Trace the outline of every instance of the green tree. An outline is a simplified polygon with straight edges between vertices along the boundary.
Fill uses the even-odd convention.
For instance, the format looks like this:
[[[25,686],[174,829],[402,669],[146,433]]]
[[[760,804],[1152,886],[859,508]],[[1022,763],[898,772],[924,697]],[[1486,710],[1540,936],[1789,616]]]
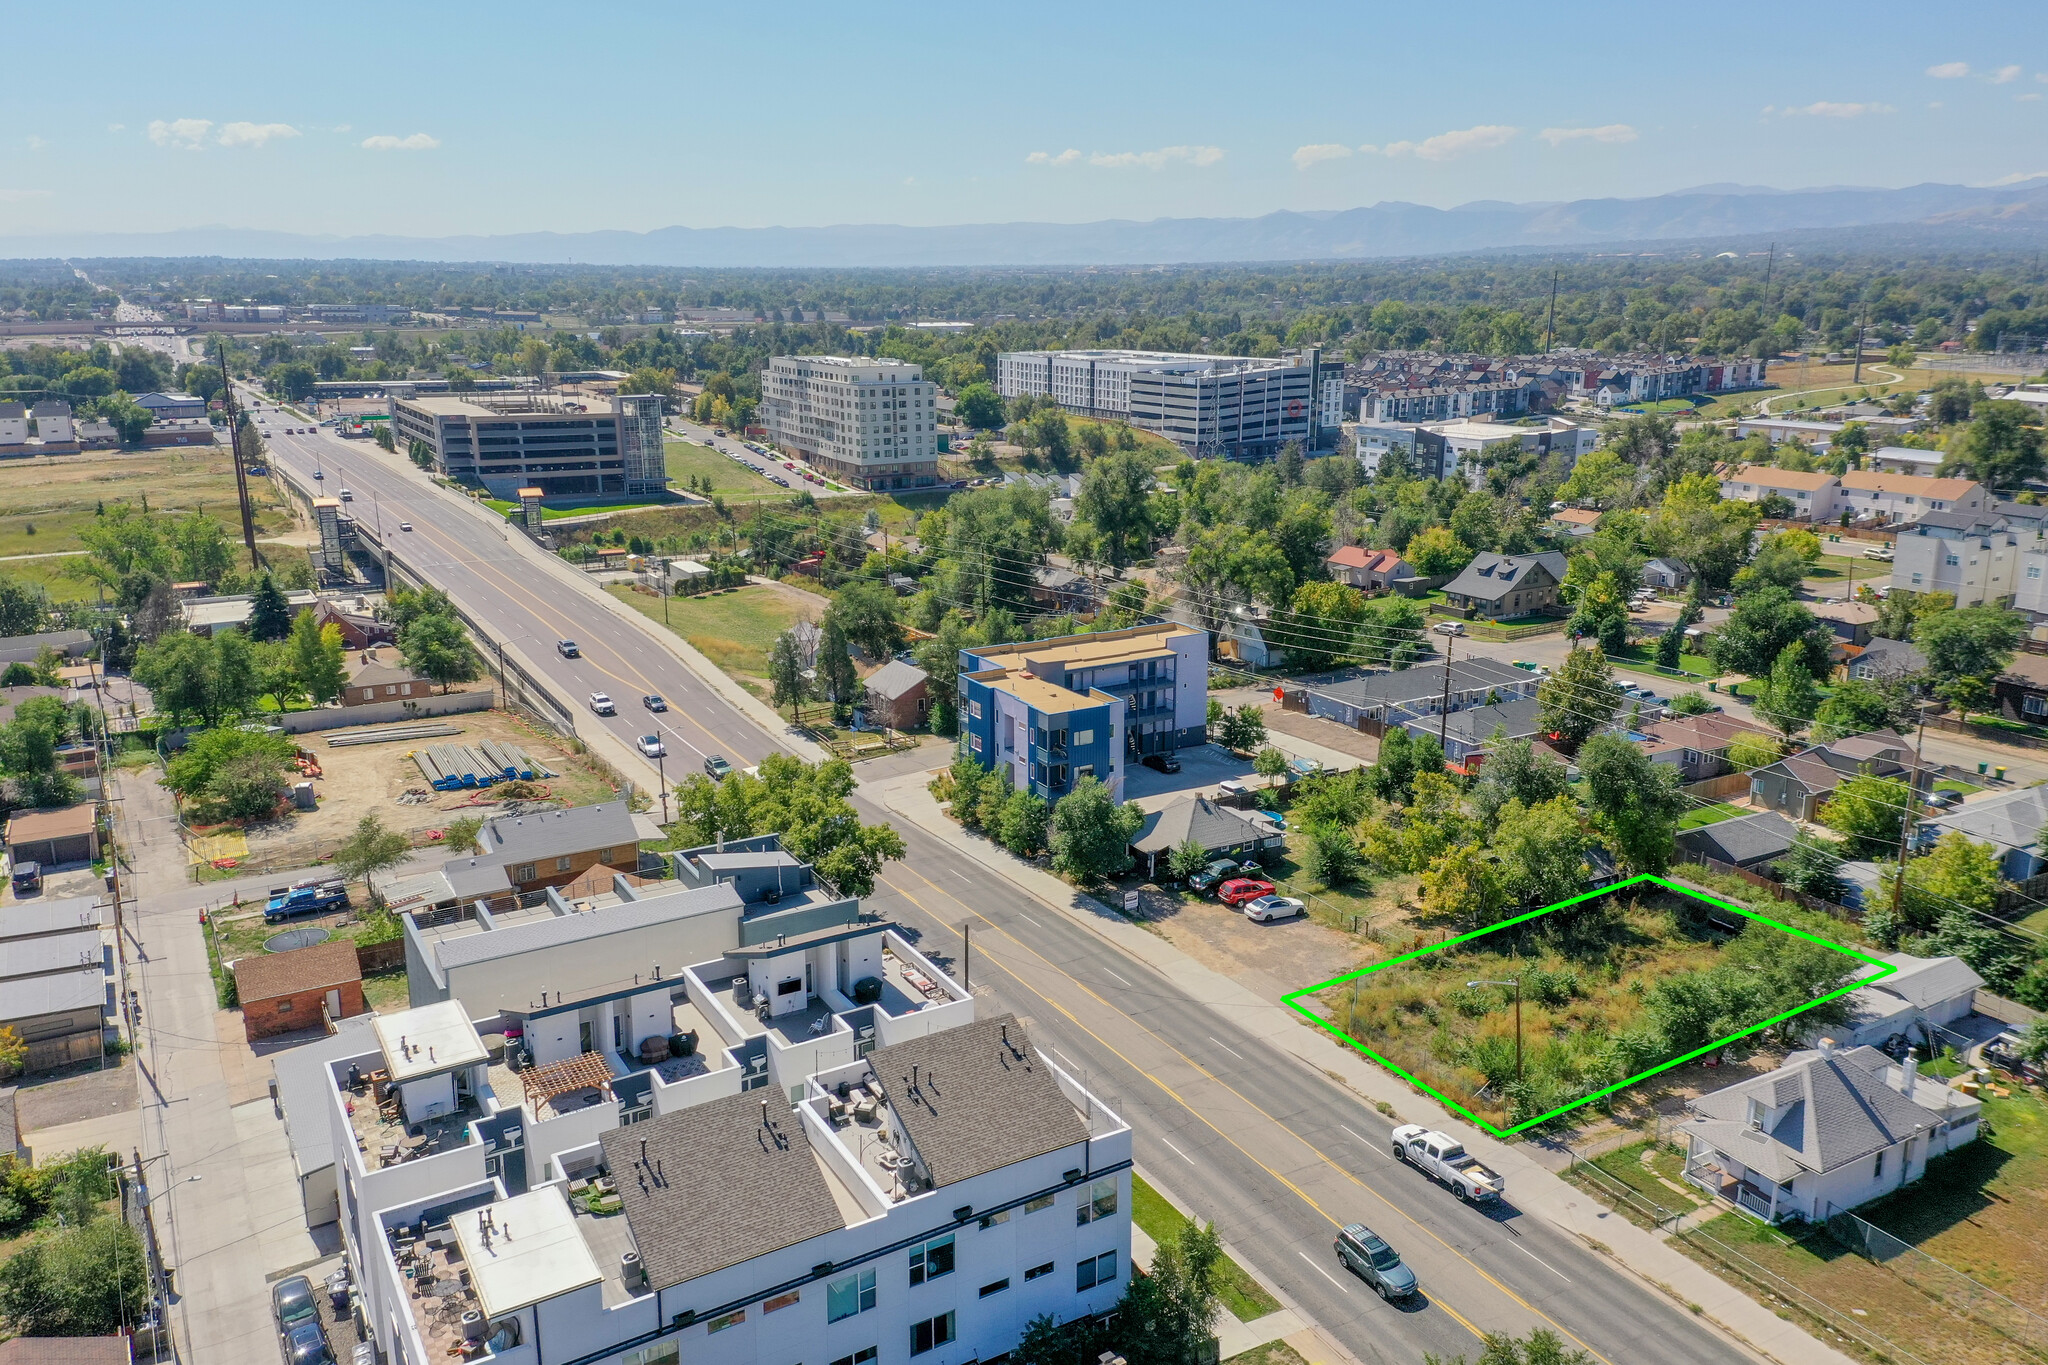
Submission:
[[[1457,924],[1483,923],[1492,920],[1509,903],[1498,858],[1475,842],[1451,846],[1423,868],[1421,875],[1421,907],[1425,918]]]
[[[11,578],[0,576],[0,639],[40,633],[46,628],[47,614],[42,597],[30,586]]]
[[[1092,461],[1085,470],[1074,506],[1076,520],[1093,528],[1100,538],[1103,559],[1119,572],[1132,561],[1148,554],[1153,529],[1150,498],[1153,481],[1151,462],[1135,451],[1120,451]]]
[[[262,574],[252,597],[251,610],[246,629],[253,640],[271,643],[285,638],[292,626],[292,616],[285,595],[268,572]]]
[[[12,779],[18,804],[27,807],[65,806],[76,802],[80,784],[58,768],[57,746],[70,736],[71,718],[63,702],[51,697],[36,697],[18,703],[13,719],[0,728],[0,773]]]
[[[1004,801],[993,834],[1006,850],[1022,858],[1034,858],[1045,849],[1051,809],[1044,797],[1028,791],[1013,791]]]
[[[1474,555],[1447,527],[1429,527],[1410,539],[1402,555],[1422,577],[1438,577],[1458,572]]]
[[[1846,888],[1839,871],[1844,860],[1841,843],[1801,830],[1784,857],[1773,866],[1787,887],[1802,894],[1837,903],[1842,900]]]
[[[1927,659],[1927,676],[1938,686],[1960,678],[1990,678],[2003,671],[2025,636],[2027,621],[2021,614],[1998,607],[1982,606],[1934,612],[1916,619],[1913,639]]]
[[[445,695],[455,683],[472,681],[482,673],[482,660],[459,621],[451,614],[433,613],[415,618],[400,635],[399,645],[402,658],[410,671],[439,685]]]
[[[1656,762],[1644,750],[1620,736],[1609,733],[1590,738],[1576,755],[1584,783],[1587,803],[1607,845],[1619,865],[1631,873],[1662,873],[1670,863],[1677,820],[1686,806],[1674,766]]]
[[[1304,583],[1295,590],[1288,612],[1275,614],[1271,641],[1285,650],[1291,669],[1301,672],[1319,672],[1328,669],[1358,638],[1366,617],[1367,599],[1355,588],[1325,580]]]
[[[376,895],[372,878],[375,874],[392,870],[406,863],[412,856],[411,842],[407,834],[387,828],[375,813],[362,816],[354,830],[335,852],[333,859],[336,870],[346,879],[363,878],[373,900]]]
[[[1748,565],[1735,575],[1733,585],[1739,593],[1770,585],[1795,593],[1822,553],[1820,541],[1812,532],[1799,529],[1789,529],[1765,537]]]
[[[1952,443],[1938,470],[1943,475],[1975,478],[1993,489],[2014,490],[2041,476],[2044,470],[2043,433],[2027,404],[2005,400],[1977,402],[1970,411],[1970,424]]]
[[[1265,743],[1267,733],[1262,708],[1254,703],[1247,703],[1225,713],[1219,731],[1214,739],[1226,748],[1238,753],[1253,753]]]
[[[119,1218],[96,1217],[82,1225],[72,1224],[41,1235],[0,1265],[0,1317],[11,1331],[25,1337],[112,1336],[144,1318],[149,1297],[145,1257],[140,1237],[129,1223]]]
[[[311,609],[302,609],[291,625],[290,637],[286,647],[292,673],[298,687],[317,705],[323,705],[339,696],[346,682],[346,654],[339,628],[331,624],[324,628],[318,625]]]
[[[1579,458],[1570,476],[1557,492],[1562,501],[1601,507],[1611,505],[1623,499],[1634,486],[1636,471],[1612,446],[1596,449]]]
[[[203,798],[212,788],[217,775],[234,762],[251,757],[260,758],[281,774],[297,754],[297,744],[288,736],[253,730],[217,729],[197,734],[167,763],[163,784],[183,799]]]
[[[1732,614],[1713,632],[1707,649],[1721,671],[1757,677],[1767,676],[1788,645],[1800,644],[1811,675],[1821,677],[1828,671],[1832,637],[1825,627],[1783,587],[1767,586],[1754,589],[1738,599]]]
[[[1267,746],[1258,750],[1254,757],[1253,769],[1256,774],[1266,779],[1268,787],[1288,771],[1288,761],[1285,754],[1276,747]]]
[[[1857,858],[1896,858],[1908,809],[1909,789],[1905,781],[1879,777],[1866,772],[1843,780],[1818,815],[1819,822],[1848,838],[1850,856]]]
[[[1923,931],[1935,926],[1946,912],[1958,908],[1968,914],[1988,914],[1995,908],[2001,880],[1998,851],[1990,844],[1978,843],[1957,829],[1942,834],[1929,854],[1907,861],[1900,916],[1908,927]],[[1882,870],[1879,900],[1888,905],[1893,896],[1898,873],[1896,862],[1887,862]],[[1899,823],[1893,820],[1894,842]]]
[[[1815,718],[1821,704],[1820,694],[1808,665],[1808,655],[1802,642],[1787,644],[1773,666],[1769,680],[1754,705],[1755,714],[1775,726],[1789,738]]]
[[[1189,836],[1178,844],[1169,852],[1167,863],[1168,874],[1175,881],[1184,882],[1207,865],[1210,859],[1208,850],[1198,841]]]
[[[1143,821],[1143,811],[1134,804],[1116,806],[1107,787],[1092,776],[1083,778],[1053,806],[1051,843],[1054,869],[1085,886],[1125,870],[1132,863],[1128,847]]]
[[[1912,701],[1904,684],[1898,681],[1876,682],[1851,678],[1837,684],[1820,706],[1814,718],[1813,739],[1820,742],[1886,728],[1901,731],[1910,725]]]
[[[1589,842],[1574,802],[1562,794],[1532,807],[1512,799],[1498,810],[1489,840],[1498,858],[1503,889],[1511,901],[1528,906],[1546,906],[1569,898],[1586,888],[1585,852]]]
[[[900,598],[886,585],[867,579],[856,579],[848,582],[839,589],[826,616],[837,621],[846,641],[860,648],[869,658],[878,662],[887,660],[903,647],[904,632],[898,614]]]
[[[1390,801],[1406,801],[1409,797],[1416,768],[1410,737],[1405,727],[1397,726],[1388,730],[1381,738],[1377,757],[1371,772],[1372,790],[1380,799]]]
[[[1537,750],[1531,739],[1507,739],[1502,728],[1491,738],[1479,778],[1472,788],[1468,799],[1474,814],[1483,827],[1491,828],[1502,807],[1511,801],[1519,801],[1526,807],[1536,806],[1568,793],[1568,772],[1566,766],[1547,753]]]
[[[396,449],[395,437],[388,422],[378,422],[374,428],[373,439],[379,448],[389,453],[395,453]]]
[[[847,638],[839,622],[828,609],[825,617],[817,651],[816,670],[818,687],[831,706],[835,723],[843,722],[860,696],[861,689],[857,671],[850,656]]]
[[[1325,887],[1341,887],[1357,880],[1361,869],[1361,851],[1351,830],[1341,823],[1318,822],[1305,825],[1308,845],[1303,858],[1303,869]]]
[[[863,825],[848,798],[854,786],[852,767],[841,759],[810,765],[788,754],[776,753],[763,760],[754,776],[739,772],[718,783],[696,773],[676,787],[678,836],[692,846],[780,831],[786,852],[811,865],[844,896],[871,896],[882,863],[906,856],[902,838],[888,825]]]
[[[1558,669],[1538,684],[1538,729],[1554,738],[1559,747],[1571,754],[1611,722],[1618,709],[1620,693],[1603,650],[1596,644],[1570,651]]]
[[[1558,1334],[1547,1328],[1537,1328],[1526,1339],[1513,1337],[1504,1333],[1487,1333],[1482,1340],[1482,1350],[1474,1365],[1593,1365],[1594,1357],[1586,1351],[1568,1346]],[[1424,1365],[1467,1365],[1463,1356],[1448,1360],[1425,1352]]]
[[[1938,685],[1937,694],[1954,709],[1962,720],[1967,721],[1971,713],[1986,711],[1993,706],[1995,699],[1993,687],[1987,679],[1973,677],[1961,677],[1951,679]]]
[[[1004,424],[1003,401],[988,382],[977,382],[968,385],[961,390],[955,402],[954,412],[957,419],[969,427],[988,430],[1000,429]]]

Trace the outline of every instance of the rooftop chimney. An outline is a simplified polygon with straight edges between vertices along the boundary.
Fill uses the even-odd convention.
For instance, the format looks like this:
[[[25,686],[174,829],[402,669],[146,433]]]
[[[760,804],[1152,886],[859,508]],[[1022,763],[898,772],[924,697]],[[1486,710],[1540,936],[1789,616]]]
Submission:
[[[1835,1041],[1830,1037],[1824,1037],[1819,1040],[1819,1052],[1823,1058],[1833,1058],[1835,1050]]]
[[[1909,1054],[1902,1065],[1900,1075],[1900,1092],[1909,1099],[1913,1097],[1917,1080],[1918,1057]]]

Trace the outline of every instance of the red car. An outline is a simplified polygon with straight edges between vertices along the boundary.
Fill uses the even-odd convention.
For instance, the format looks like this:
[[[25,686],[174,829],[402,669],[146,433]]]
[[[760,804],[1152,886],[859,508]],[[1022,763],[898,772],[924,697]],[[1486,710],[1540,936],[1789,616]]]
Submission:
[[[1229,906],[1237,907],[1260,897],[1275,894],[1276,888],[1271,882],[1253,878],[1238,878],[1223,883],[1218,890],[1219,899]]]

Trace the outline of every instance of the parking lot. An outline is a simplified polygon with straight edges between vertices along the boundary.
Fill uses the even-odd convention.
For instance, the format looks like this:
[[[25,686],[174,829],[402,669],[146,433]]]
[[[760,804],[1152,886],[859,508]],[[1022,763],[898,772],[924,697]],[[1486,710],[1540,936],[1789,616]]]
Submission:
[[[1135,761],[1125,773],[1125,798],[1142,802],[1148,810],[1155,810],[1177,796],[1202,794],[1215,795],[1224,781],[1235,779],[1255,788],[1265,785],[1267,780],[1254,773],[1251,757],[1236,755],[1215,743],[1174,751],[1182,766],[1179,773],[1163,773]],[[1311,759],[1334,771],[1342,771],[1362,765],[1359,758],[1294,735],[1269,734],[1268,742],[1291,758]]]

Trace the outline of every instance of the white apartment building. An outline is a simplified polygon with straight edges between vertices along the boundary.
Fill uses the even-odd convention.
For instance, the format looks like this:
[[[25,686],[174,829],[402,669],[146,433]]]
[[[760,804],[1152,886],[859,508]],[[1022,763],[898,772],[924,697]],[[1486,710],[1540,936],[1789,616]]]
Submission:
[[[1944,458],[1944,452],[1897,446],[1883,446],[1867,455],[1866,459],[1871,470],[1884,473],[1934,476]]]
[[[0,445],[20,445],[28,442],[28,409],[21,402],[0,402]]]
[[[776,356],[762,373],[759,419],[772,443],[838,480],[865,491],[925,487],[937,483],[936,385],[923,379],[921,366],[895,360],[829,356]]]
[[[36,403],[29,414],[34,418],[40,439],[46,443],[68,443],[78,439],[72,406],[67,402],[54,399],[46,399]]]
[[[664,492],[667,481],[658,395],[614,395],[608,398],[523,394],[422,395],[400,383],[388,386],[393,434],[401,451],[415,438],[428,444],[437,471],[453,479],[480,484],[500,499],[515,500],[521,487],[539,487],[549,496],[567,497],[615,493],[644,496]]]
[[[1298,441],[1306,451],[1319,448],[1325,432],[1339,425],[1328,420],[1332,408],[1342,422],[1341,366],[1325,366],[1314,348],[1276,358],[1263,358],[1109,350],[1007,352],[998,356],[997,389],[1006,398],[1049,394],[1066,410],[1094,418],[1121,420],[1170,439],[1191,455],[1253,460],[1272,458],[1289,441]],[[1333,401],[1327,381],[1334,377],[1341,389]]]
[[[1794,518],[1818,522],[1830,519],[1837,514],[1841,486],[1835,475],[1819,472],[1800,472],[1759,465],[1740,465],[1723,473],[1720,480],[1720,492],[1724,498],[1756,502],[1775,495],[1792,502]]]
[[[1983,515],[1993,506],[1992,496],[1975,480],[1873,471],[1849,471],[1839,477],[1838,507],[1851,512],[1858,521],[1873,517],[1887,521],[1912,522],[1931,511]]]
[[[1933,511],[1904,529],[1895,541],[1891,580],[1893,588],[1917,592],[1941,591],[1955,594],[1957,606],[2013,605],[2023,583],[2023,562],[2030,551],[2040,551],[2045,543],[2040,532],[2013,529],[2002,518]]]
[[[1739,438],[1757,434],[1764,434],[1773,446],[1789,439],[1800,440],[1816,451],[1825,451],[1847,423],[1776,417],[1755,417],[1738,420],[1734,434]]]
[[[1526,454],[1564,456],[1566,470],[1598,445],[1599,431],[1562,418],[1550,417],[1516,422],[1460,421],[1420,423],[1362,421],[1356,429],[1357,454],[1367,476],[1376,476],[1387,452],[1399,449],[1410,476],[1441,478],[1462,477],[1475,488],[1484,483],[1488,465],[1509,442],[1517,442]]]

